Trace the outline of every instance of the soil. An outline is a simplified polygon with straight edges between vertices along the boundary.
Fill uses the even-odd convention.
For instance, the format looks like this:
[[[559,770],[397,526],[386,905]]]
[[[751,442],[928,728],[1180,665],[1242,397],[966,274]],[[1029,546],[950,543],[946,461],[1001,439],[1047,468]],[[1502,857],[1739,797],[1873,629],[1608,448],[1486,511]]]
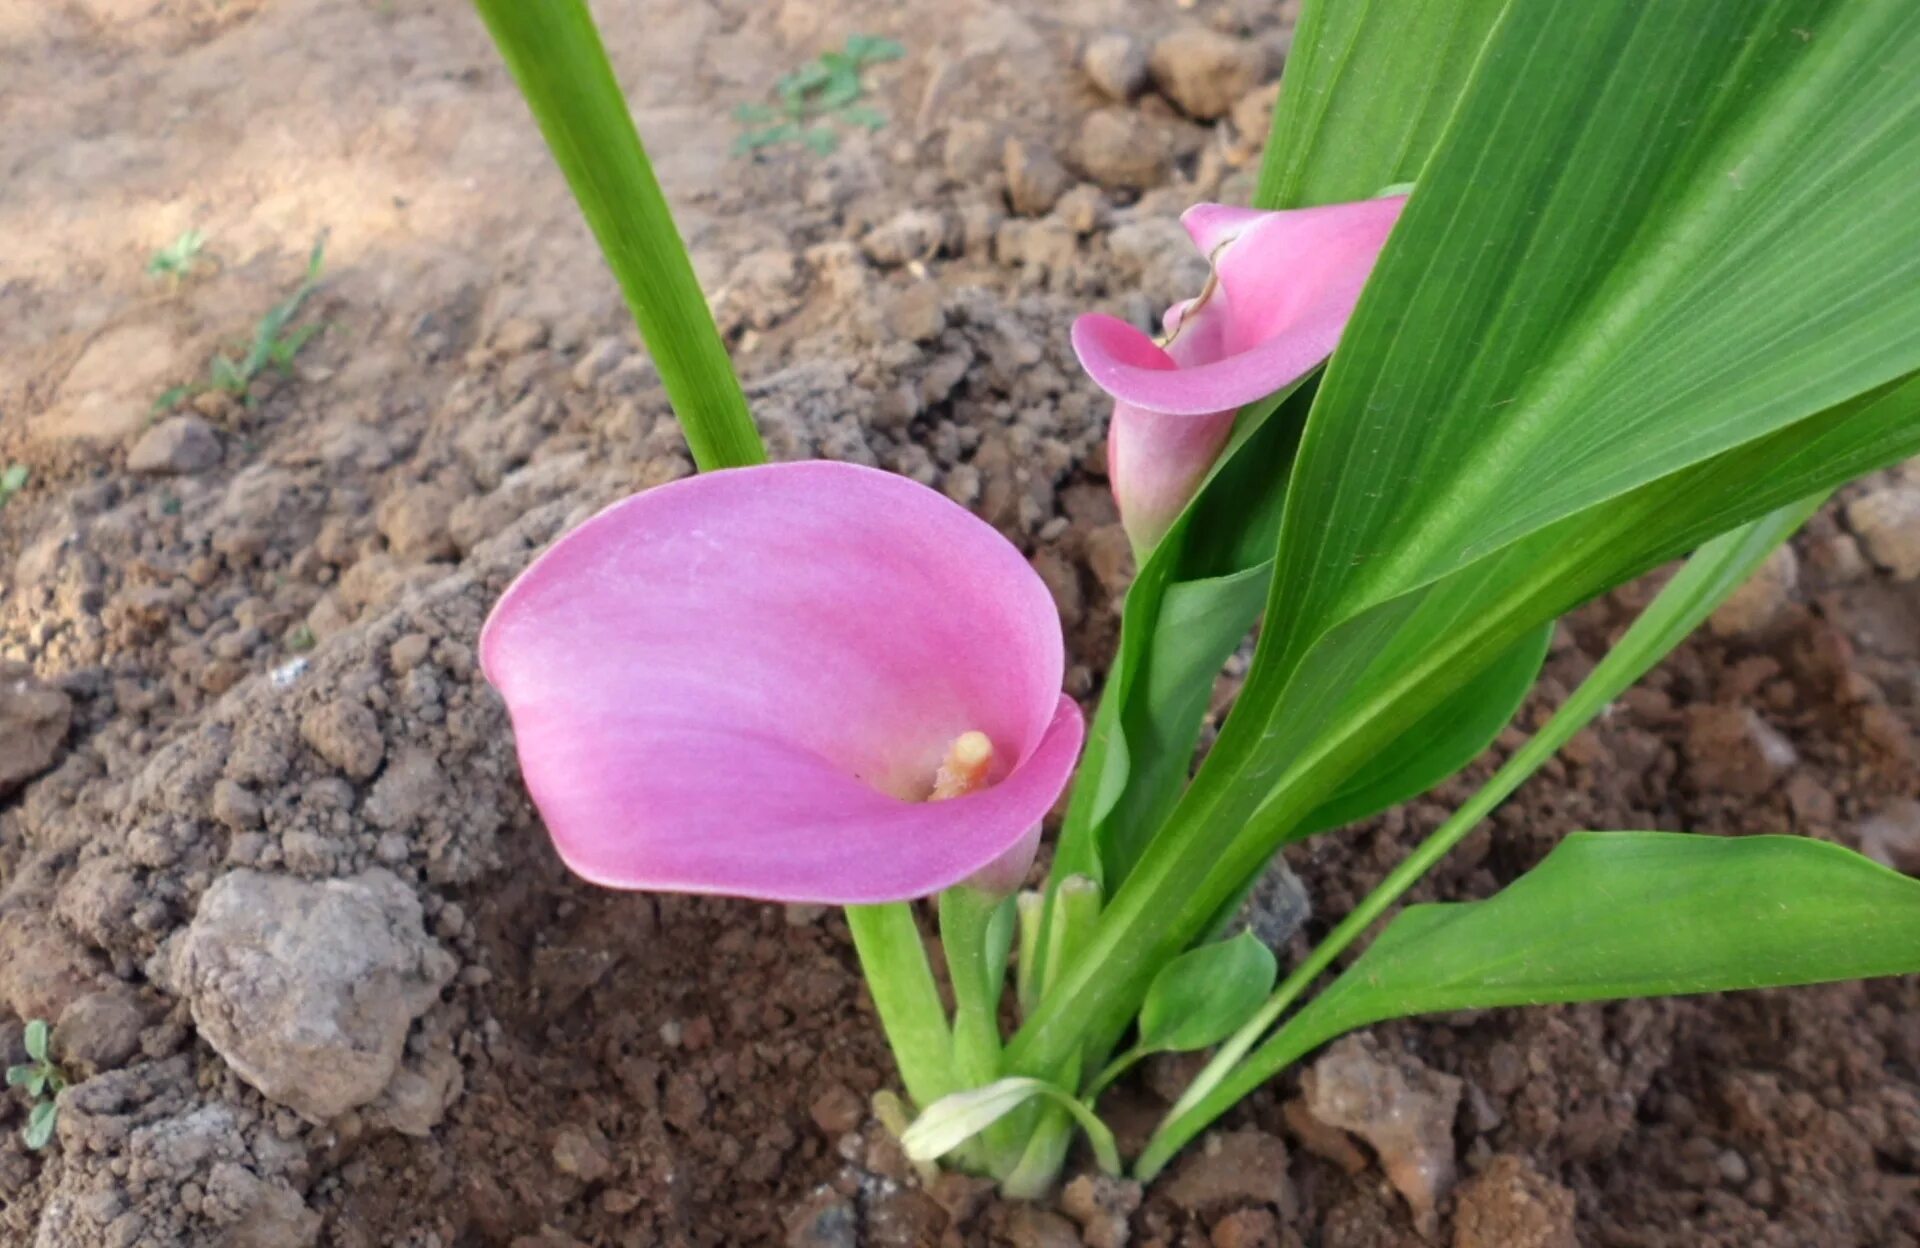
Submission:
[[[1004,1206],[970,1179],[916,1175],[868,1109],[892,1076],[838,916],[819,910],[596,891],[559,867],[518,784],[504,712],[476,671],[472,644],[490,601],[542,543],[610,499],[691,471],[681,441],[597,255],[473,14],[456,0],[69,0],[0,14],[0,223],[0,460],[32,469],[0,519],[0,1052],[20,1061],[23,1020],[50,1018],[69,1074],[52,1149],[23,1148],[24,1095],[0,1098],[0,1243],[28,1246],[907,1245],[1909,1245],[1920,1243],[1920,981],[1448,1017],[1391,1025],[1250,1099],[1149,1191],[1079,1178],[1046,1207]],[[872,462],[945,489],[1027,549],[1062,605],[1077,696],[1096,694],[1130,567],[1102,477],[1104,407],[1066,349],[1071,314],[1095,306],[1143,320],[1203,276],[1174,220],[1195,199],[1241,200],[1293,16],[1285,4],[1071,0],[1040,14],[993,2],[623,1],[595,6],[773,453]],[[1802,832],[1920,871],[1920,567],[1873,518],[1909,514],[1920,473],[1851,486],[1758,586],[1577,739],[1420,889],[1423,899],[1486,896],[1578,827]],[[1567,619],[1537,692],[1494,754],[1426,800],[1289,852],[1314,907],[1302,950],[1572,687],[1651,591],[1638,584]],[[856,31],[899,38],[908,55],[868,75],[885,127],[845,133],[835,150],[732,154],[734,106],[764,99],[776,77]],[[304,315],[322,327],[290,372],[160,421],[151,406],[292,289],[323,231],[327,274]],[[145,276],[146,257],[190,227],[207,232],[205,262],[177,283]],[[1342,1079],[1351,1102],[1409,1107],[1418,1131],[1314,1116]],[[1122,1125],[1146,1119],[1184,1068],[1163,1062],[1115,1096]]]

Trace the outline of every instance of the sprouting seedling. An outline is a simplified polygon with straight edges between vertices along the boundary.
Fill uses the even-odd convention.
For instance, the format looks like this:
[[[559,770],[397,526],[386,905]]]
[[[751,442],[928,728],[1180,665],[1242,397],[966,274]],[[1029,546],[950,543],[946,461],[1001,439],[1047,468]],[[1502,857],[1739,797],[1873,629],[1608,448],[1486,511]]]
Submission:
[[[30,477],[30,470],[26,464],[16,462],[8,465],[4,471],[0,473],[0,507],[4,507],[12,497],[24,488]]]
[[[7,1068],[5,1079],[7,1087],[24,1087],[33,1102],[24,1132],[24,1141],[30,1150],[42,1149],[51,1139],[55,1124],[57,1096],[68,1084],[67,1077],[50,1055],[51,1029],[45,1019],[33,1019],[26,1025],[24,1041],[30,1061]]]
[[[186,277],[197,266],[206,242],[205,232],[198,229],[188,229],[170,243],[156,250],[150,257],[146,266],[146,272],[149,276],[166,279],[175,284]]]
[[[887,122],[884,113],[861,101],[866,89],[861,72],[870,65],[898,59],[906,52],[898,41],[859,33],[849,38],[843,51],[829,51],[780,78],[775,86],[776,104],[756,103],[741,104],[735,111],[736,120],[747,127],[735,142],[735,153],[746,153],[791,142],[803,143],[818,155],[829,155],[838,145],[840,133],[835,124],[877,130]]]
[[[252,381],[270,366],[284,375],[291,375],[293,362],[310,339],[324,327],[319,322],[289,327],[318,284],[323,267],[326,238],[324,231],[313,245],[302,281],[287,297],[267,310],[257,322],[246,349],[237,359],[225,351],[217,351],[210,360],[207,382],[178,385],[162,393],[152,406],[156,412],[168,411],[199,392],[218,391],[250,402],[248,391]]]

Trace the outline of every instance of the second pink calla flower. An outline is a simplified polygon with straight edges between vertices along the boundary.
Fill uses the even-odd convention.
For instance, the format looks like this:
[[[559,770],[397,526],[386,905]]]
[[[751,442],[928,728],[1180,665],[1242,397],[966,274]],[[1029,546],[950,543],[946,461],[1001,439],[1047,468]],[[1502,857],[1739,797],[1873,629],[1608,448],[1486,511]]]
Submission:
[[[1132,325],[1111,316],[1092,314],[1080,317],[1072,328],[1073,348],[1092,379],[1117,400],[1109,435],[1109,472],[1124,524],[1136,548],[1144,553],[1162,537],[1193,495],[1229,437],[1239,408],[1287,387],[1313,370],[1332,353],[1406,198],[1393,197],[1273,213],[1206,203],[1187,210],[1181,222],[1214,267],[1208,286],[1196,298],[1173,305],[1165,315],[1166,338],[1159,344]]]
[[[481,638],[481,662],[511,713],[524,776],[562,859],[584,878],[614,887],[734,895],[782,901],[851,904],[921,897],[971,877],[1010,889],[1030,863],[1040,823],[1068,781],[1082,740],[1081,712],[1061,691],[1065,654],[1057,610],[1044,584],[1011,543],[946,497],[903,477],[846,464],[812,461],[714,472],[656,488],[614,505],[563,537],[514,583],[492,613]]]

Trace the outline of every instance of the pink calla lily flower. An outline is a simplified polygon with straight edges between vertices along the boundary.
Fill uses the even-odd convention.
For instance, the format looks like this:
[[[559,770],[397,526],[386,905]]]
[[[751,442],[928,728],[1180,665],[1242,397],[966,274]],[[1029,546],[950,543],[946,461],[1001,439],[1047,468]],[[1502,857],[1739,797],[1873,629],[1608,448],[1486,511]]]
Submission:
[[[997,531],[942,495],[903,477],[852,465],[811,460],[715,472],[661,486],[613,505],[566,535],[520,576],[497,604],[481,636],[482,666],[510,708],[524,778],[563,860],[585,879],[616,887],[841,905],[926,896],[963,880],[1011,890],[1031,863],[1041,821],[1068,782],[1084,731],[1078,706],[1061,692],[1065,649],[1055,604],[1040,577]]]
[[[1181,219],[1191,238],[1213,263],[1212,277],[1203,293],[1168,310],[1161,344],[1117,317],[1095,314],[1081,316],[1072,327],[1072,346],[1093,381],[1117,400],[1109,434],[1109,473],[1124,525],[1141,553],[1159,541],[1194,494],[1229,437],[1238,408],[1288,387],[1330,356],[1406,198],[1398,196],[1274,213],[1207,203],[1190,208]]]

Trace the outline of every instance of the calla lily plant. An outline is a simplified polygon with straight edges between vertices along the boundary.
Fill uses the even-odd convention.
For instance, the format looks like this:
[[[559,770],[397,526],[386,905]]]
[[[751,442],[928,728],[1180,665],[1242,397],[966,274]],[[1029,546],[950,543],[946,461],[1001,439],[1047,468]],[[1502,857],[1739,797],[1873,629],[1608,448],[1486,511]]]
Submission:
[[[1341,1033],[1390,1017],[1518,1004],[1721,990],[1920,971],[1920,883],[1818,839],[1632,831],[1578,833],[1492,898],[1395,909],[1407,890],[1550,756],[1714,610],[1837,485],[1920,450],[1920,203],[1908,174],[1920,123],[1920,26],[1878,0],[1833,0],[1800,31],[1776,7],[1679,0],[1662,6],[1436,5],[1389,21],[1325,0],[1306,5],[1253,208],[1202,203],[1182,218],[1213,276],[1165,316],[1161,334],[1091,311],[1070,332],[1092,384],[1113,397],[1109,475],[1140,566],[1092,726],[1062,689],[1066,650],[1051,599],[1021,550],[939,493],[879,470],[824,462],[768,464],[583,5],[477,0],[623,285],[703,473],[616,503],[557,540],[503,593],[479,641],[484,669],[509,709],[526,784],[562,861],[599,885],[842,905],[908,1094],[897,1124],[910,1155],[991,1174],[1013,1196],[1045,1192],[1084,1137],[1096,1166],[1148,1178],[1238,1099]],[[1287,973],[1236,916],[1277,852],[1432,789],[1485,751],[1533,687],[1556,616],[1648,569],[1688,561],[1554,717]],[[1139,1154],[1124,1158],[1100,1115],[1102,1094],[1149,1053],[1212,1051]],[[1194,766],[1222,664],[1255,633],[1254,659],[1215,739]],[[936,920],[946,968],[937,976],[921,936]],[[1322,987],[1319,981],[1366,934],[1367,951]]]

